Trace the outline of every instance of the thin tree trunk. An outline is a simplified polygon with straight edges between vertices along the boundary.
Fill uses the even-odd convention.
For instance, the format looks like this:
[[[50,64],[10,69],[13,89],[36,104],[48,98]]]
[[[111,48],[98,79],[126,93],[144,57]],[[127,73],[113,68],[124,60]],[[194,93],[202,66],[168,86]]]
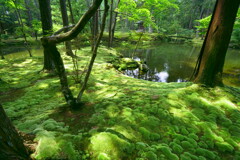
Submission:
[[[222,85],[222,75],[225,58],[232,32],[235,19],[240,2],[239,0],[217,0],[211,21],[209,26],[208,31],[201,50],[194,75],[195,77],[194,82],[204,84],[208,86]]]
[[[113,13],[113,0],[111,0],[110,9],[109,25],[109,35],[108,39],[109,37],[108,42],[108,46],[109,48],[112,47],[112,27],[113,23],[112,25]]]
[[[93,66],[95,59],[97,55],[97,51],[100,43],[100,41],[103,35],[103,33],[105,26],[107,14],[109,8],[108,4],[108,0],[104,0],[104,7],[105,5],[104,12],[102,22],[101,30],[100,34],[97,39],[96,45],[94,47],[93,54],[91,58],[89,66],[85,77],[84,82],[80,91],[77,97],[77,101],[78,103],[81,102],[81,99],[84,92],[86,88],[88,80],[90,76]]]
[[[117,20],[118,12],[116,12],[113,20],[113,24],[111,28],[111,36],[110,40],[111,42],[111,47],[113,45],[112,42],[113,43],[115,31],[116,25]],[[116,7],[117,8],[120,2],[120,0],[118,0]]]
[[[61,12],[62,16],[63,26],[64,27],[69,25],[68,17],[67,13],[66,0],[60,0],[60,4]],[[71,43],[70,41],[66,41],[65,44],[66,50],[66,54],[69,56],[74,57],[74,55],[72,51]],[[66,32],[69,30],[67,29],[64,31]]]
[[[67,32],[62,34],[54,35],[47,37],[43,37],[41,40],[44,47],[44,50],[50,54],[51,58],[52,58],[58,73],[60,80],[62,88],[62,92],[68,104],[72,107],[76,107],[79,103],[76,103],[76,101],[71,92],[71,91],[68,86],[67,76],[66,75],[64,65],[61,56],[58,51],[56,47],[56,44],[62,42],[70,40],[76,37],[84,28],[84,27],[90,19],[95,13],[99,7],[102,1],[103,0],[95,0],[93,4],[85,14],[83,15],[79,21],[71,30]]]
[[[73,13],[72,9],[71,0],[68,0],[68,5],[70,13],[71,23],[74,24],[75,24]]]
[[[13,125],[10,120],[7,116],[3,108],[0,103],[0,106],[0,147],[0,159],[3,160],[25,160],[30,159],[29,156],[29,155],[23,143],[23,141],[21,138]]]
[[[29,52],[29,56],[32,57],[32,55],[29,45],[29,43],[28,43],[26,34],[24,30],[24,26],[22,18],[20,12],[19,8],[18,8],[15,0],[12,0],[13,4],[14,2],[15,9],[17,16],[21,31],[24,39],[24,44],[26,45],[24,45],[28,52]]]

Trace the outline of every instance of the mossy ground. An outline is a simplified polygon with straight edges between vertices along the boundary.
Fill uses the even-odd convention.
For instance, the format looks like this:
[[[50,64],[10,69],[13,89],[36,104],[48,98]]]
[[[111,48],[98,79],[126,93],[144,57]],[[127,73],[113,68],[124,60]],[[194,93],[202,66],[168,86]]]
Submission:
[[[217,159],[221,160],[240,159],[240,88],[227,87],[205,88],[189,82],[185,83],[159,83],[130,78],[119,73],[106,62],[113,58],[117,55],[116,51],[101,47],[86,91],[83,97],[85,105],[78,110],[72,110],[66,106],[63,95],[61,93],[59,80],[57,76],[51,73],[37,72],[42,69],[42,57],[13,60],[0,60],[0,69],[1,79],[6,82],[0,84],[0,100],[5,110],[17,128],[23,132],[35,134],[38,145],[35,152],[32,156],[38,159],[77,159],[118,160],[122,159],[155,160],[200,160]],[[74,83],[71,58],[63,56],[69,79],[70,87],[76,97],[81,85]],[[90,48],[83,48],[78,52],[80,71],[86,66],[91,55]]]

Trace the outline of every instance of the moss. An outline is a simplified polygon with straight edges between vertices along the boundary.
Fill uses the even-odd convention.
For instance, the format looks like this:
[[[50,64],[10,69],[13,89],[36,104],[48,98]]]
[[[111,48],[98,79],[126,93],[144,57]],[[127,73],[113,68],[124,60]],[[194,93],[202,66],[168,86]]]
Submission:
[[[57,157],[60,150],[60,148],[56,141],[56,140],[53,134],[49,132],[45,132],[45,131],[43,132],[38,134],[38,146],[37,146],[35,154],[33,156],[37,159],[44,159]]]
[[[154,140],[152,141],[156,140],[160,140],[161,136],[159,134],[155,133],[151,133],[150,136],[150,140]]]
[[[233,152],[234,148],[234,147],[229,144],[225,142],[216,142],[215,144],[218,150],[222,152],[231,152],[229,153]]]
[[[91,143],[89,147],[89,152],[92,152],[94,157],[96,157],[101,153],[105,153],[111,159],[120,159],[130,153],[133,149],[133,145],[126,141],[113,134],[106,132],[101,132],[91,137],[90,142],[91,140]]]
[[[141,127],[140,126],[139,131],[142,135],[143,138],[149,140],[150,138],[150,133],[151,135],[150,131],[143,127]]]
[[[191,142],[186,141],[182,141],[181,144],[181,146],[185,149],[190,149],[195,147],[190,143]]]
[[[187,136],[190,138],[195,139],[193,140],[198,140],[199,139],[197,135],[195,133],[191,133]]]
[[[142,142],[137,142],[136,145],[136,149],[139,150],[146,150],[146,149],[148,145],[146,143]]]
[[[172,147],[173,152],[179,154],[183,152],[183,148],[178,144],[174,142],[171,142],[170,145],[171,149]]]
[[[61,155],[62,157],[66,157],[68,159],[74,160],[78,160],[80,159],[80,155],[78,151],[76,151],[72,143],[73,142],[68,142],[63,140],[59,142],[59,146],[61,149]]]
[[[109,156],[105,153],[100,153],[97,158],[97,160],[111,160]]]
[[[168,159],[175,160],[179,160],[178,156],[176,154],[172,153],[170,148],[165,146],[160,146],[159,149]]]
[[[149,150],[146,154],[146,158],[149,160],[158,160],[157,156],[154,152],[150,151]]]
[[[199,156],[203,156],[208,158],[211,159],[215,159],[216,157],[216,156],[213,152],[206,149],[201,148],[197,148],[196,151],[196,152]]]

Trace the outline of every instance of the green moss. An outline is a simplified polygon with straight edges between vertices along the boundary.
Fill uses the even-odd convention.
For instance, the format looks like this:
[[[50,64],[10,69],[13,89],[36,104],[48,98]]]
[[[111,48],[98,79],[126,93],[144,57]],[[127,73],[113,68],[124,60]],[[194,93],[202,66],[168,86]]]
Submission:
[[[229,153],[233,152],[234,148],[234,147],[229,144],[225,142],[216,142],[215,144],[218,150],[222,152],[231,152]]]
[[[191,142],[186,141],[182,141],[181,144],[181,146],[185,149],[190,149],[195,147],[190,143]]]
[[[59,142],[59,146],[61,149],[61,155],[62,157],[66,157],[68,159],[74,160],[78,160],[80,159],[80,155],[78,151],[76,151],[72,143],[73,142],[68,142],[63,140]]]
[[[183,148],[178,144],[174,142],[171,142],[170,145],[171,149],[172,147],[173,152],[179,154],[183,152]]]
[[[187,136],[190,138],[195,139],[193,140],[198,140],[199,139],[197,135],[195,133],[191,133]]]
[[[206,149],[201,148],[197,148],[196,150],[196,154],[200,155],[198,156],[203,156],[208,158],[211,159],[215,159],[216,157],[216,156],[213,152]]]
[[[149,140],[150,138],[150,133],[151,135],[150,131],[143,127],[141,127],[140,126],[139,131],[142,135],[143,138]]]
[[[148,145],[146,143],[142,142],[137,142],[136,145],[136,149],[139,150],[146,150],[146,149]]]
[[[92,152],[94,157],[96,157],[101,153],[105,153],[111,159],[123,159],[121,158],[132,152],[133,148],[133,145],[126,141],[113,134],[106,132],[101,132],[91,137],[90,142],[91,140],[91,143],[89,147],[89,152]]]
[[[37,159],[44,159],[57,157],[60,150],[60,148],[56,141],[56,140],[53,134],[49,132],[45,132],[45,131],[43,132],[38,134],[38,146],[37,146],[35,154],[33,156]]]
[[[158,160],[157,156],[154,152],[150,151],[149,150],[146,154],[146,158],[149,160]]]
[[[175,160],[179,160],[178,156],[176,154],[172,153],[170,148],[165,146],[160,146],[159,149],[168,159]]]
[[[97,158],[97,160],[111,160],[109,156],[105,153],[100,153]]]

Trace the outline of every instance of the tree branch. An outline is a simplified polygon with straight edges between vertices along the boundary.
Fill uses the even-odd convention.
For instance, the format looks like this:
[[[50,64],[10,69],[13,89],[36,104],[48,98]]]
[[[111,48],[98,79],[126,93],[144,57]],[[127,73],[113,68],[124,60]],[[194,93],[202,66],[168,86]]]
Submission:
[[[90,19],[94,14],[99,7],[100,5],[103,0],[95,0],[92,5],[89,9],[81,18],[75,26],[69,31],[65,33],[59,34],[54,36],[46,37],[42,38],[45,39],[42,41],[47,41],[47,43],[50,43],[54,44],[62,42],[71,40],[77,36],[83,29],[86,24],[87,24]]]
[[[71,25],[62,27],[62,28],[52,34],[51,37],[54,36],[55,36],[66,30],[74,27],[76,25],[74,24]]]

